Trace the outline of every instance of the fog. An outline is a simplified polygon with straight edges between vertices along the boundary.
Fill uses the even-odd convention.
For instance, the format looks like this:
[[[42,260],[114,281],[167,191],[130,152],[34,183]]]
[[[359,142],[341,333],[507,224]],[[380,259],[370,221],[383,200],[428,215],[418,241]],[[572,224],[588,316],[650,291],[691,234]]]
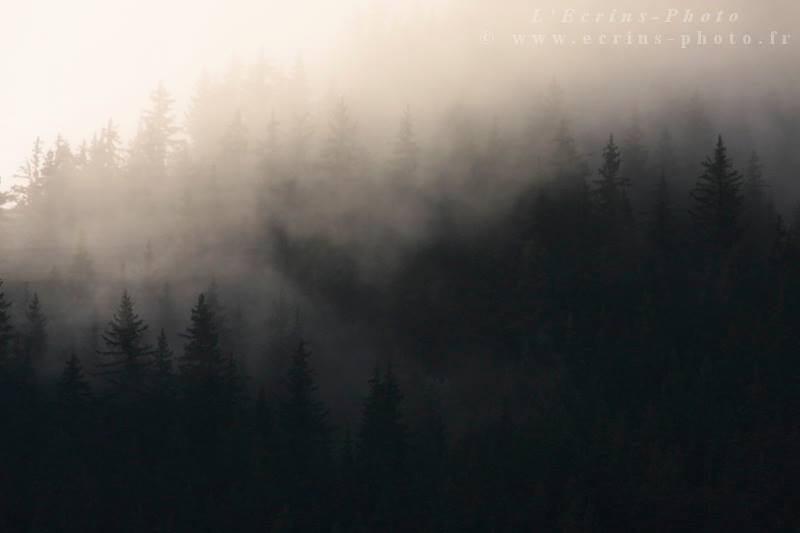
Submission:
[[[0,442],[0,471],[0,530],[163,531],[370,531],[683,530],[692,519],[704,530],[797,528],[797,387],[800,305],[800,4],[793,0],[554,1],[420,0],[173,1],[140,0],[4,1],[0,17],[0,416],[10,437]]]
[[[121,283],[175,284],[185,310],[196,292],[216,278],[234,306],[244,297],[253,328],[281,292],[316,309],[348,296],[313,294],[315,278],[287,280],[274,250],[285,239],[322,240],[351,281],[378,291],[404,268],[404,258],[436,235],[445,215],[455,235],[467,240],[503,218],[530,184],[547,180],[550,143],[562,115],[590,169],[596,168],[607,134],[624,135],[636,114],[653,163],[663,130],[670,129],[681,164],[673,178],[687,192],[717,133],[723,133],[741,167],[753,149],[761,154],[776,207],[787,214],[796,202],[798,161],[794,138],[798,129],[797,45],[692,45],[628,41],[660,35],[750,34],[759,40],[790,33],[800,11],[794,2],[775,2],[766,7],[738,0],[720,8],[709,2],[577,2],[566,8],[558,3],[422,2],[399,7],[388,2],[173,2],[81,2],[69,4],[13,2],[2,21],[4,81],[0,101],[5,124],[0,161],[4,187],[17,186],[7,209],[2,267],[8,282],[43,283],[68,274],[74,255],[86,247],[97,284],[81,313],[107,315]],[[584,35],[619,34],[618,44],[529,45],[518,42],[521,34],[561,32],[580,42]],[[25,190],[32,140],[41,139],[39,197]],[[650,167],[638,188],[639,197],[651,188],[657,170]],[[169,109],[155,110],[150,96],[158,85]],[[628,26],[613,19],[628,12],[648,19]],[[52,177],[41,179],[47,151],[53,149]],[[104,154],[103,134],[110,118],[115,138]],[[263,339],[257,339],[248,357],[257,358]],[[413,169],[400,160],[411,156]]]

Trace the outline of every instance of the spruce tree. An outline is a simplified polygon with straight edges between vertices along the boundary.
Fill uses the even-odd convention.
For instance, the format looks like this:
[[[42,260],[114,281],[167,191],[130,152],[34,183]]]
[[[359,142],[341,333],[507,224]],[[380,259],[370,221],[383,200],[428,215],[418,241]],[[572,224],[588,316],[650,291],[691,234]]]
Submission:
[[[131,156],[131,165],[134,172],[148,173],[152,176],[165,176],[167,159],[175,143],[174,136],[178,130],[174,123],[172,112],[173,99],[163,84],[160,83],[150,96],[151,106],[142,116],[137,136],[134,140]]]
[[[70,269],[73,293],[79,298],[84,299],[88,297],[90,287],[94,277],[94,262],[88,250],[85,235],[82,231],[79,236],[78,243],[72,262]]]
[[[364,403],[361,427],[359,433],[359,458],[364,468],[371,470],[376,459],[374,456],[381,451],[382,437],[382,405],[385,394],[383,380],[377,366],[369,382],[369,391]]]
[[[62,409],[69,413],[77,414],[83,411],[90,406],[92,399],[92,392],[91,387],[84,374],[82,366],[77,355],[73,351],[66,361],[65,366],[58,383],[57,390],[58,402]]]
[[[763,177],[763,172],[761,162],[757,152],[754,151],[751,155],[745,175],[743,193],[748,205],[754,208],[761,206],[764,199],[767,184]]]
[[[554,147],[551,157],[551,163],[556,187],[582,196],[586,186],[585,180],[589,172],[587,166],[580,156],[575,140],[571,133],[566,119],[562,119],[559,124],[554,139]]]
[[[145,340],[145,333],[148,327],[135,311],[133,301],[126,289],[122,295],[119,307],[103,333],[102,338],[105,348],[97,351],[102,357],[99,367],[100,372],[115,388],[122,397],[128,399],[143,392],[147,370],[151,363],[152,350]]]
[[[327,454],[329,431],[328,414],[326,409],[318,397],[318,392],[309,361],[311,354],[304,341],[300,341],[292,356],[290,367],[284,380],[286,396],[280,406],[280,426],[285,436],[293,443],[315,455]]]
[[[741,232],[742,198],[742,177],[735,169],[727,153],[727,149],[720,134],[713,154],[703,162],[704,172],[698,178],[694,189],[691,194],[694,204],[690,211],[695,223],[699,238],[713,247],[727,249],[737,241]]]
[[[302,340],[292,354],[290,366],[284,380],[285,395],[279,407],[280,452],[281,456],[280,475],[286,496],[286,501],[293,523],[301,529],[321,519],[321,514],[313,512],[330,503],[325,500],[330,481],[330,429],[327,410],[318,397],[318,392],[309,361],[311,353]]]
[[[173,364],[173,352],[168,343],[164,329],[161,329],[158,337],[155,351],[153,356],[151,389],[154,395],[158,398],[164,400],[173,398],[176,393],[176,376]]]
[[[370,391],[365,401],[362,423],[359,435],[358,460],[364,491],[364,503],[368,512],[376,513],[375,520],[393,520],[397,518],[393,511],[400,508],[401,487],[404,486],[407,448],[407,431],[402,418],[401,403],[403,398],[390,363],[382,375],[376,370],[370,381]]]
[[[638,109],[634,109],[632,116],[630,125],[626,134],[623,152],[624,156],[623,172],[627,179],[629,184],[635,184],[639,186],[634,189],[642,191],[645,187],[641,185],[649,185],[647,166],[649,155],[647,147],[645,143],[644,134],[641,127]]]
[[[413,121],[410,110],[408,108],[403,117],[395,143],[394,154],[392,164],[392,171],[394,176],[398,179],[409,180],[415,178],[419,163],[419,148],[416,142]]]
[[[223,371],[225,364],[220,343],[217,318],[204,293],[200,293],[197,303],[191,310],[191,322],[185,333],[181,335],[185,340],[183,355],[180,360],[180,370],[184,381],[190,389],[204,388],[218,390],[222,383]]]
[[[387,449],[391,467],[396,470],[405,467],[407,440],[407,431],[404,421],[401,407],[404,397],[395,376],[391,362],[387,366],[383,382],[384,391],[383,412],[384,421],[386,428]]]
[[[669,129],[665,127],[662,131],[658,144],[656,157],[658,167],[661,173],[672,176],[676,169],[675,152],[671,133]]]
[[[24,329],[22,342],[24,352],[33,364],[41,362],[47,350],[48,341],[47,334],[47,319],[43,311],[41,303],[38,294],[34,293],[25,312],[25,317],[26,321]]]
[[[650,222],[648,230],[651,241],[658,250],[665,252],[671,250],[675,239],[675,225],[670,196],[669,185],[663,170],[656,190],[654,203]]]
[[[326,169],[331,177],[335,179],[350,178],[355,170],[357,154],[356,149],[356,124],[344,99],[340,99],[337,103],[329,126],[329,133],[323,156]]]
[[[628,223],[632,215],[625,189],[627,182],[620,174],[621,160],[620,151],[614,141],[613,135],[609,135],[609,140],[603,151],[603,163],[598,171],[600,178],[595,181],[594,195],[596,199],[597,211],[603,226],[602,230],[613,236],[617,234],[622,226]]]
[[[0,375],[8,375],[12,363],[13,347],[15,336],[10,314],[11,302],[8,301],[3,290],[3,280],[0,279]]]

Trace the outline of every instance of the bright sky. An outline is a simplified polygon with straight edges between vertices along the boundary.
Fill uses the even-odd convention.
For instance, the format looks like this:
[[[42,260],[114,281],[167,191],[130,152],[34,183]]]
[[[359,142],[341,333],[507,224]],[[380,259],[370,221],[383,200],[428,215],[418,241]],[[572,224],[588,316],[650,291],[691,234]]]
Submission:
[[[4,189],[26,156],[35,137],[40,135],[48,146],[59,132],[74,144],[90,136],[110,117],[120,124],[125,139],[135,130],[138,115],[157,82],[162,79],[178,100],[179,110],[183,110],[203,67],[213,72],[221,70],[234,55],[250,61],[262,48],[268,60],[285,65],[300,53],[312,57],[325,49],[352,17],[354,5],[366,4],[367,0],[0,0],[0,175]]]

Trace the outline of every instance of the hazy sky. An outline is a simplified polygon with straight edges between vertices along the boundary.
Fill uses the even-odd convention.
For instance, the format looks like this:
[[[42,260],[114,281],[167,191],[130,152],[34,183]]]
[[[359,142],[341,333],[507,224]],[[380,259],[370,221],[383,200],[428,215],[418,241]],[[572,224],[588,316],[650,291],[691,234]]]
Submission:
[[[355,8],[381,2],[352,0],[166,0],[2,0],[0,7],[0,172],[4,188],[27,154],[34,138],[39,134],[48,146],[59,132],[75,144],[91,135],[110,117],[120,124],[125,139],[135,130],[137,118],[155,84],[162,79],[177,98],[179,119],[203,67],[218,72],[235,55],[250,61],[262,48],[267,59],[282,65],[301,53],[310,58],[324,53],[330,42],[351,20]]]
[[[152,90],[161,79],[177,99],[176,117],[181,122],[186,105],[204,68],[218,74],[235,56],[250,63],[261,50],[270,62],[284,67],[302,53],[311,73],[325,78],[325,67],[338,64],[333,58],[337,36],[352,34],[356,13],[389,7],[392,11],[437,9],[449,0],[168,0],[0,0],[0,187],[7,187],[38,134],[48,147],[59,132],[75,145],[113,118],[127,141]],[[534,31],[529,19],[534,7],[567,6],[554,0],[459,0],[452,4],[467,13],[467,26],[411,51],[404,48],[392,56],[383,49],[366,78],[353,77],[363,101],[368,86],[386,84],[386,69],[392,69],[400,80],[425,88],[430,81],[450,75],[453,85],[432,86],[452,100],[469,90],[478,93],[501,86],[498,80],[530,72],[546,80],[555,75],[567,82],[578,75],[583,81],[572,88],[590,87],[583,79],[596,74],[626,76],[635,71],[638,83],[654,78],[693,79],[698,74],[737,73],[732,88],[745,90],[766,83],[794,94],[798,73],[788,65],[796,65],[797,45],[782,50],[712,48],[688,50],[664,49],[658,54],[645,49],[591,47],[586,49],[547,49],[537,55],[535,48],[500,46],[507,31]],[[740,25],[720,26],[721,30],[794,30],[800,14],[795,0],[774,0],[760,4],[745,0],[573,0],[572,6],[599,10],[613,8],[659,9],[685,7],[742,11]],[[483,30],[497,31],[498,42],[484,47],[478,39]],[[756,76],[753,69],[778,71],[779,76]],[[409,53],[418,55],[416,63],[407,61]],[[747,84],[740,81],[743,72],[748,72]],[[632,68],[635,53],[642,59]],[[605,61],[603,68],[597,68],[598,58]],[[462,77],[451,74],[461,68]],[[506,17],[506,27],[497,22]]]

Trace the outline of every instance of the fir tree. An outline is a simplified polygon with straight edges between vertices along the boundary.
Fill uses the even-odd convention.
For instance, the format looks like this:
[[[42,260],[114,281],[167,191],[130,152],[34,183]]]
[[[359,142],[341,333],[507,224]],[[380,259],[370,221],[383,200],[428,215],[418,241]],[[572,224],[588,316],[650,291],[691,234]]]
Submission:
[[[760,209],[764,206],[765,198],[765,191],[767,188],[767,184],[763,176],[763,172],[761,162],[757,152],[754,151],[751,155],[744,178],[743,191],[743,195],[749,211],[753,212]]]
[[[91,387],[84,374],[82,366],[77,355],[73,351],[67,359],[66,363],[58,384],[57,392],[59,405],[66,411],[70,413],[80,413],[89,407],[92,401],[92,392]]]
[[[700,238],[714,247],[728,248],[736,242],[741,232],[742,192],[741,194],[742,178],[736,170],[727,154],[727,149],[720,135],[713,155],[707,158],[703,164],[704,172],[698,179],[692,194],[694,204],[690,212],[694,220]]]
[[[611,134],[608,142],[603,151],[603,164],[598,171],[600,178],[596,180],[594,193],[597,203],[598,214],[604,226],[611,235],[615,235],[628,220],[631,215],[630,206],[625,192],[626,180],[620,176],[621,158],[620,152]]]
[[[554,139],[554,148],[551,158],[554,179],[557,187],[572,192],[583,193],[586,185],[585,179],[589,172],[585,163],[579,155],[575,140],[570,131],[566,119],[560,121]]]
[[[322,519],[318,509],[327,507],[328,503],[324,500],[330,481],[330,429],[327,410],[318,397],[318,392],[309,361],[311,354],[302,340],[292,355],[290,367],[284,380],[285,395],[279,407],[280,451],[282,457],[280,475],[286,494],[286,503],[295,526],[301,529],[312,528],[311,524]]]
[[[280,125],[273,110],[270,115],[270,119],[267,126],[267,133],[262,152],[262,166],[265,174],[270,181],[278,177],[281,169],[281,154]]]
[[[309,362],[312,353],[307,349],[305,342],[300,341],[291,358],[291,364],[284,381],[286,396],[280,407],[280,427],[289,441],[314,454],[327,454],[329,428],[327,411],[322,403],[318,398],[318,391]]]
[[[666,175],[673,175],[676,169],[675,153],[670,129],[665,127],[662,131],[658,144],[656,157],[657,159],[657,164],[660,172]]]
[[[48,343],[47,330],[47,319],[43,311],[41,303],[37,293],[33,293],[25,313],[26,322],[23,334],[23,348],[27,356],[33,364],[41,362],[47,350]]]
[[[635,108],[632,115],[631,122],[626,135],[623,151],[624,157],[623,171],[626,178],[624,186],[639,184],[638,190],[643,190],[642,184],[648,184],[647,163],[649,156],[640,122],[638,108]]]
[[[340,99],[337,103],[329,127],[329,133],[324,153],[324,160],[325,166],[330,176],[336,179],[351,178],[356,166],[356,124],[344,99]]]
[[[169,398],[174,396],[176,392],[176,376],[173,364],[173,352],[168,343],[164,329],[161,329],[157,341],[156,348],[153,355],[152,374],[152,388],[155,395],[161,398]]]
[[[406,109],[395,143],[394,154],[392,165],[392,173],[399,179],[413,179],[416,175],[417,170],[419,163],[419,148],[415,139],[414,127],[410,109]]]
[[[151,107],[144,113],[139,126],[139,131],[133,145],[131,157],[134,171],[140,171],[144,174],[159,176],[165,176],[167,160],[175,144],[174,136],[178,130],[174,123],[171,108],[174,101],[162,82],[157,87],[150,95]]]
[[[663,170],[656,190],[654,203],[649,228],[649,236],[656,248],[662,251],[669,251],[674,243],[675,235],[675,223],[671,203],[669,187],[665,174]]]
[[[211,388],[217,390],[222,385],[225,363],[220,344],[217,317],[205,294],[201,293],[198,298],[197,304],[191,309],[191,322],[186,332],[182,336],[185,340],[183,356],[180,361],[180,369],[182,377],[190,388]]]
[[[126,290],[123,294],[117,311],[107,326],[102,338],[105,348],[97,352],[104,358],[99,364],[100,372],[117,390],[125,398],[141,393],[145,383],[145,374],[151,363],[152,349],[145,343],[145,333],[148,327],[136,313],[134,307],[134,302]]]
[[[37,137],[34,142],[30,155],[14,176],[16,178],[25,180],[25,185],[16,185],[11,188],[18,207],[27,208],[41,206],[45,199],[46,189],[46,181],[42,175],[42,169],[44,162],[44,153],[41,139]]]
[[[10,369],[12,363],[13,347],[15,336],[10,314],[11,302],[8,301],[3,290],[3,280],[0,280],[0,374],[6,374]]]
[[[72,286],[76,296],[83,298],[87,297],[90,285],[94,277],[94,262],[88,250],[86,240],[85,234],[81,231],[79,235],[78,244],[72,262],[70,273],[72,280]]]
[[[365,491],[365,504],[368,511],[381,514],[374,519],[395,519],[384,514],[398,508],[400,489],[403,484],[407,447],[407,431],[402,419],[401,404],[403,398],[390,363],[382,375],[376,370],[370,381],[370,389],[365,402],[363,418],[359,435],[358,460]]]

